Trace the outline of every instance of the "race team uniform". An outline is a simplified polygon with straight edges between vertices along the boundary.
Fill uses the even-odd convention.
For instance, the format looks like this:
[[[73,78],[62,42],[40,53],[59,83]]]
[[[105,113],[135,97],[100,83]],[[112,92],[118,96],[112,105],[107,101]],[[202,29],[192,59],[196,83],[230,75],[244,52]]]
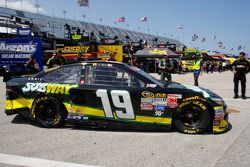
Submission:
[[[194,60],[194,72],[193,70],[194,76],[194,84],[195,86],[199,86],[198,81],[199,76],[201,71],[201,67],[203,66],[203,60],[201,59],[197,60]]]
[[[245,95],[246,89],[246,74],[249,73],[250,69],[250,65],[249,61],[248,61],[245,59],[239,59],[235,61],[234,61],[232,65],[230,66],[235,67],[236,74],[235,72],[234,77],[234,90],[235,96],[238,96],[238,89],[239,81],[241,81],[241,89],[242,97],[246,96]]]
[[[171,74],[171,70],[166,69],[169,68],[173,67],[173,63],[169,60],[171,59],[163,59],[165,58],[161,59],[159,63],[160,63],[159,66],[161,67],[165,67],[163,68],[168,67],[165,69],[160,69],[161,77],[161,81],[164,82],[165,82],[165,78],[166,76],[168,81],[172,81]]]

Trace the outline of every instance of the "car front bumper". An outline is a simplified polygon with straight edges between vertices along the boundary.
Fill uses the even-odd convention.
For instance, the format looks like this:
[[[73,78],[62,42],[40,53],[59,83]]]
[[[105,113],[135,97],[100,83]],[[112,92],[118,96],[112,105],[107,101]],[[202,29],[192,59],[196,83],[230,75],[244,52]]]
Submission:
[[[229,124],[228,120],[229,114],[226,107],[224,106],[220,106],[218,107],[214,107],[215,113],[213,124],[213,132],[214,134],[218,133],[222,133],[227,131],[229,126]]]

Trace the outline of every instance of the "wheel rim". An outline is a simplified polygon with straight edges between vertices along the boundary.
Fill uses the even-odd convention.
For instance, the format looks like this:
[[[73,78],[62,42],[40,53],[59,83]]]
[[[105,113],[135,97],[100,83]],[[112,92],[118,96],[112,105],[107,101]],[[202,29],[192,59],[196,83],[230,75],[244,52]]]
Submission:
[[[191,129],[195,129],[201,122],[201,114],[202,110],[198,107],[194,106],[187,106],[189,107],[185,107],[181,112],[181,114],[180,118],[182,122],[184,125],[185,126]]]
[[[52,123],[56,120],[57,116],[57,111],[56,113],[55,105],[52,104],[48,102],[44,102],[44,103],[40,105],[39,110],[38,108],[39,112],[37,113],[37,117],[40,121],[48,123]]]

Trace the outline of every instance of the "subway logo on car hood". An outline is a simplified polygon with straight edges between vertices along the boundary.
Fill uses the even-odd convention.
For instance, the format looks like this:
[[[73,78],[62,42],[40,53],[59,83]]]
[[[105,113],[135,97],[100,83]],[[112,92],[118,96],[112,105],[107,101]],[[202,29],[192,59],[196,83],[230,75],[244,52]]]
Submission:
[[[22,90],[24,93],[27,92],[40,92],[48,94],[68,94],[68,93],[71,88],[75,88],[79,86],[75,84],[76,85],[64,84],[57,84],[41,83],[26,83],[26,86],[22,88]]]

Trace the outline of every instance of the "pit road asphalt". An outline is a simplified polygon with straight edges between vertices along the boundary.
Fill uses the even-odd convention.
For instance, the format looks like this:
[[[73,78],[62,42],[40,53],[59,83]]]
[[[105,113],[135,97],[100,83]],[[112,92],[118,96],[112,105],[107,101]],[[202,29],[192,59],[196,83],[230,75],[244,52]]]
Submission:
[[[228,132],[217,135],[210,134],[194,135],[181,134],[177,132],[153,132],[131,131],[124,131],[98,130],[87,128],[72,128],[68,126],[60,129],[46,129],[37,126],[30,121],[16,115],[6,116],[4,112],[5,106],[5,84],[0,81],[0,154],[4,154],[36,158],[81,164],[99,166],[108,166],[112,167],[127,166],[145,167],[146,166],[156,166],[209,167],[221,166],[224,167],[250,167],[250,84],[247,83],[247,100],[237,99],[233,100],[233,74],[230,72],[225,72],[221,74],[217,73],[211,74],[204,74],[200,77],[199,82],[200,86],[207,88],[224,98],[229,107],[241,111],[238,113],[230,113],[229,118],[232,127]],[[193,75],[191,73],[183,75],[174,74],[172,77],[174,81],[193,85]],[[0,159],[0,166],[9,167],[15,167],[19,165],[3,164]],[[246,78],[250,83],[250,73]],[[152,74],[158,78],[160,77],[156,74]]]

